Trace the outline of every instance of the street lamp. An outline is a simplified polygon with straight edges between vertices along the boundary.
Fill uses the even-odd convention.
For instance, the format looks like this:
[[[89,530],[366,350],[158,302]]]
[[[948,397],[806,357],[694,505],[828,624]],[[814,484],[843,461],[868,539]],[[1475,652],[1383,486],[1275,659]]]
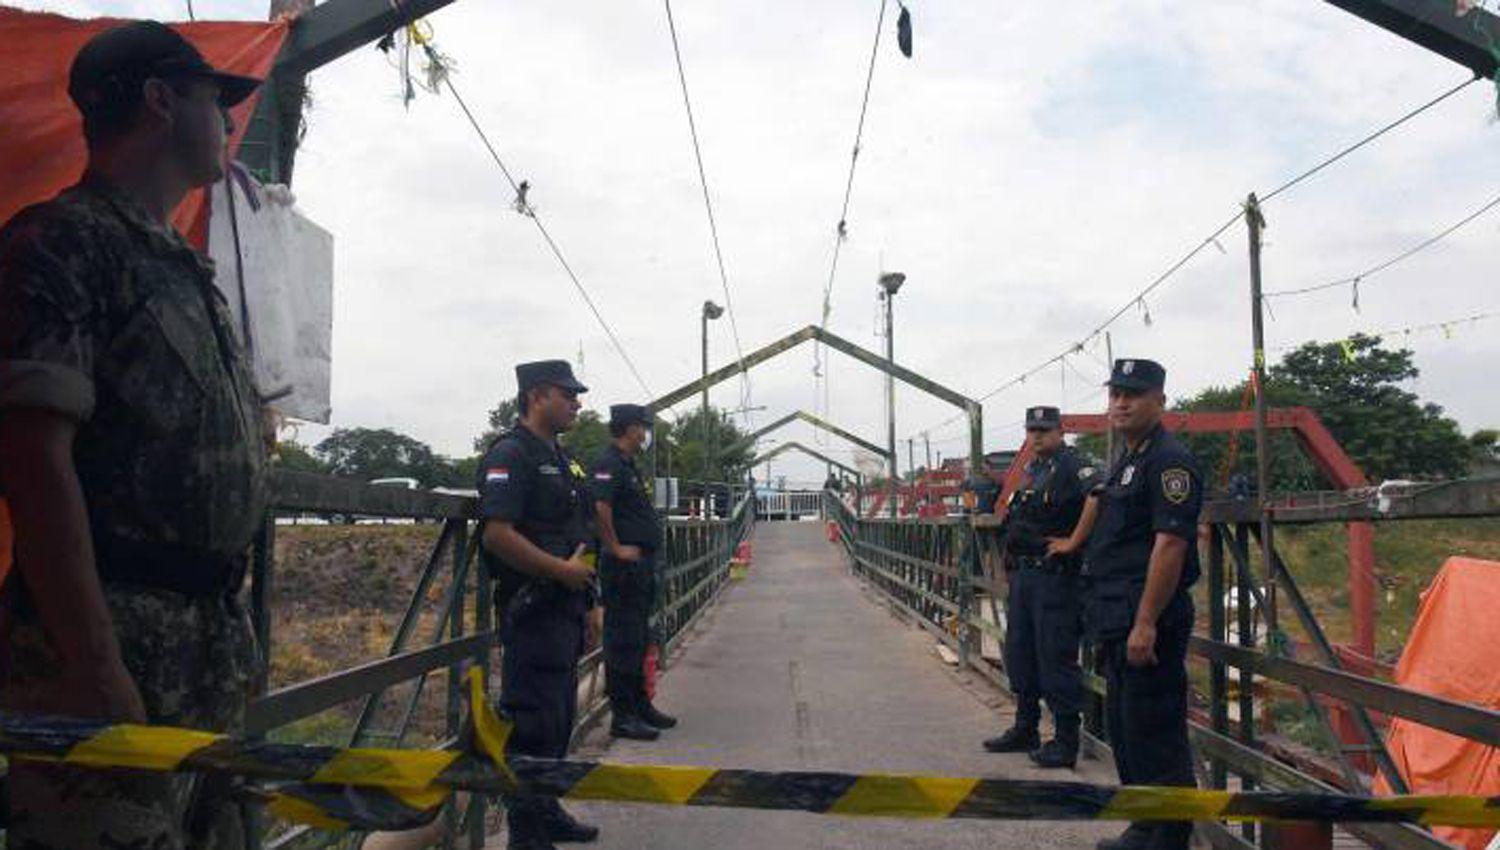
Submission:
[[[710,421],[709,402],[709,390],[706,380],[708,372],[708,322],[719,319],[723,315],[724,309],[710,300],[705,300],[702,307],[701,319],[702,367],[702,376],[705,380],[702,392],[702,420],[705,431],[704,440],[706,449],[704,473],[705,480],[710,478],[713,461],[713,435]]]
[[[898,272],[886,272],[879,276],[878,283],[882,291],[879,296],[886,304],[886,355],[888,366],[886,381],[888,416],[888,452],[891,495],[889,499],[891,516],[895,517],[897,513],[896,497],[897,461],[895,445],[895,411],[894,388],[893,299],[906,280],[906,274]]]

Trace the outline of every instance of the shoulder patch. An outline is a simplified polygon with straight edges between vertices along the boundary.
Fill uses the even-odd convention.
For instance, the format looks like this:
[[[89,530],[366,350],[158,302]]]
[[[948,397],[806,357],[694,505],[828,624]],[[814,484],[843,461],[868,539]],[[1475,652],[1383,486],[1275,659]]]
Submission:
[[[502,467],[495,467],[487,470],[485,478],[486,483],[507,482],[510,476],[508,468]]]
[[[1161,484],[1164,497],[1171,503],[1180,504],[1186,501],[1192,492],[1192,478],[1187,469],[1180,467],[1173,467],[1163,471],[1161,475]]]
[[[612,480],[612,473],[605,471],[599,471],[594,473],[595,480],[604,481],[608,481]]]

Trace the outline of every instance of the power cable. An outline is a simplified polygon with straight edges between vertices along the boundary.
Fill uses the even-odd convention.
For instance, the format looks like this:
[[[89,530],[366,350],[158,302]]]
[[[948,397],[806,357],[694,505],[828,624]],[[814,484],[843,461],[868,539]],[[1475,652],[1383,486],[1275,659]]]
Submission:
[[[1216,240],[1244,217],[1245,212],[1243,208],[1190,250],[1100,324],[1065,350],[1020,374],[981,396],[976,400],[984,401],[1025,381],[1069,354],[1078,351],[1134,307],[1140,309],[1147,324],[1151,322],[1150,313],[1144,298],[1167,281],[1189,262],[1210,245],[1222,248]],[[1443,91],[1435,97],[1412,109],[1260,196],[1261,203],[1265,203],[1307,180],[1342,159],[1441,103],[1480,79],[1475,76]],[[929,431],[946,427],[966,415],[961,413],[923,430]]]
[[[1357,274],[1320,284],[1298,288],[1272,291],[1264,293],[1263,297],[1267,298],[1307,294],[1346,285],[1354,286],[1357,306],[1358,285],[1366,281],[1371,277],[1390,268],[1436,244],[1486,213],[1500,205],[1500,195],[1498,195],[1460,220],[1414,246],[1376,265]]]
[[[1447,335],[1459,326],[1500,318],[1500,310],[1491,310],[1462,317],[1403,327],[1396,327],[1383,330],[1366,330],[1356,331],[1335,342],[1345,342],[1355,335],[1382,338],[1400,335],[1408,337],[1414,334],[1440,330]],[[1300,347],[1304,344],[1279,346],[1272,350],[1280,352],[1289,351]]]
[[[749,376],[744,366],[744,359],[737,322],[714,212],[695,119],[688,88],[675,21],[670,0],[663,0],[672,41],[673,50],[696,163],[726,308],[729,316],[740,371],[742,387],[741,407],[751,407]]]
[[[566,274],[640,387],[651,397],[655,395],[610,325],[605,319],[587,290],[534,208],[528,206],[526,217],[532,221]],[[521,186],[504,163],[497,150],[452,81],[451,74],[442,74],[441,79],[495,163],[518,197],[523,195]],[[441,59],[426,37],[418,37],[417,41],[424,49],[430,62],[440,63]]]
[[[831,263],[827,281],[824,288],[820,318],[820,329],[826,330],[831,308],[831,295],[843,243],[847,237],[847,220],[852,191],[873,82],[873,78],[888,0],[881,0],[864,89],[839,220],[836,225]],[[814,346],[814,371],[820,382],[824,381],[821,353],[823,349],[821,343]],[[820,401],[815,392],[815,405]]]
[[[192,0],[185,0],[186,9],[189,21],[195,22],[196,18]]]

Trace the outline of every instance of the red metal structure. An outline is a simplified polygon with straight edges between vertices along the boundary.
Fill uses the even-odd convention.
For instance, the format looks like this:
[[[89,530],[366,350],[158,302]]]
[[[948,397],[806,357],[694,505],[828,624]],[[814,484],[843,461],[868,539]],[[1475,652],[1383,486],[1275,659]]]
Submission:
[[[1348,659],[1359,669],[1368,670],[1373,664],[1375,641],[1375,593],[1373,525],[1366,520],[1347,523],[1348,585],[1352,619],[1353,639]],[[1350,489],[1369,486],[1369,481],[1310,408],[1297,407],[1267,410],[1267,428],[1292,431],[1305,454],[1337,489]],[[1186,433],[1237,433],[1254,429],[1254,412],[1222,412],[1166,413],[1163,423],[1169,431]],[[1103,434],[1110,428],[1105,414],[1065,414],[1062,418],[1063,429],[1068,433]],[[1024,469],[1032,456],[1029,446],[1023,445],[1006,474],[1002,496],[995,511],[1002,514],[1009,496],[1018,485]]]

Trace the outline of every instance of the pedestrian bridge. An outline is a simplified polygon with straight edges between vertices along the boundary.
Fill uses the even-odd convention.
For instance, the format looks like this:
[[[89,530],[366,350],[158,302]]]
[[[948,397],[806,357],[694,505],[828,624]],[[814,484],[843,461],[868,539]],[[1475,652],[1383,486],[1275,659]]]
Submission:
[[[774,771],[829,771],[1081,781],[1111,785],[1114,776],[1094,705],[1085,714],[1085,753],[1076,773],[1039,771],[1024,756],[987,754],[979,744],[1012,720],[995,646],[1004,629],[992,568],[993,517],[862,518],[832,492],[820,495],[826,522],[757,522],[751,499],[743,497],[728,518],[672,521],[660,560],[661,593],[652,616],[665,663],[656,701],[684,722],[654,742],[613,742],[603,733],[603,679],[597,650],[580,661],[581,717],[574,744],[577,759]],[[1252,610],[1265,610],[1264,583],[1253,548],[1261,507],[1245,500],[1207,504],[1202,518],[1206,597],[1192,649],[1197,690],[1191,735],[1202,787],[1368,793],[1374,774],[1398,779],[1371,714],[1406,718],[1491,746],[1500,746],[1500,713],[1403,689],[1368,671],[1352,672],[1333,649],[1297,589],[1293,569],[1272,552],[1286,614],[1297,619],[1303,640],[1273,657],[1260,651]],[[461,735],[463,720],[457,685],[469,664],[494,671],[496,651],[487,577],[474,568],[476,539],[470,498],[383,488],[322,476],[278,473],[274,513],[342,511],[441,520],[442,528],[385,657],[345,671],[271,691],[252,704],[247,731],[255,737],[348,703],[361,706],[347,744],[414,747],[410,732],[425,686],[446,695],[446,745]],[[841,818],[800,812],[592,802],[571,804],[604,829],[601,848],[1084,847],[1119,830],[1119,823]],[[1500,481],[1473,479],[1381,500],[1288,500],[1275,508],[1278,523],[1381,521],[1500,514]],[[1204,821],[1198,834],[1217,848],[1364,846],[1440,850],[1449,846],[1418,826],[1391,823],[1346,824],[1338,834],[1324,823],[1286,844],[1287,827],[1239,827]],[[487,799],[458,795],[433,825],[420,833],[372,835],[366,848],[503,846],[503,826]],[[1333,751],[1301,751],[1273,732],[1273,705],[1303,705],[1305,722],[1322,722],[1329,741],[1355,740]],[[264,648],[274,644],[268,611],[277,525],[268,521],[253,564],[253,614]],[[267,825],[254,836],[266,847],[337,846],[337,836]],[[1226,598],[1237,600],[1238,641],[1229,643]],[[1089,677],[1096,698],[1103,684]]]

